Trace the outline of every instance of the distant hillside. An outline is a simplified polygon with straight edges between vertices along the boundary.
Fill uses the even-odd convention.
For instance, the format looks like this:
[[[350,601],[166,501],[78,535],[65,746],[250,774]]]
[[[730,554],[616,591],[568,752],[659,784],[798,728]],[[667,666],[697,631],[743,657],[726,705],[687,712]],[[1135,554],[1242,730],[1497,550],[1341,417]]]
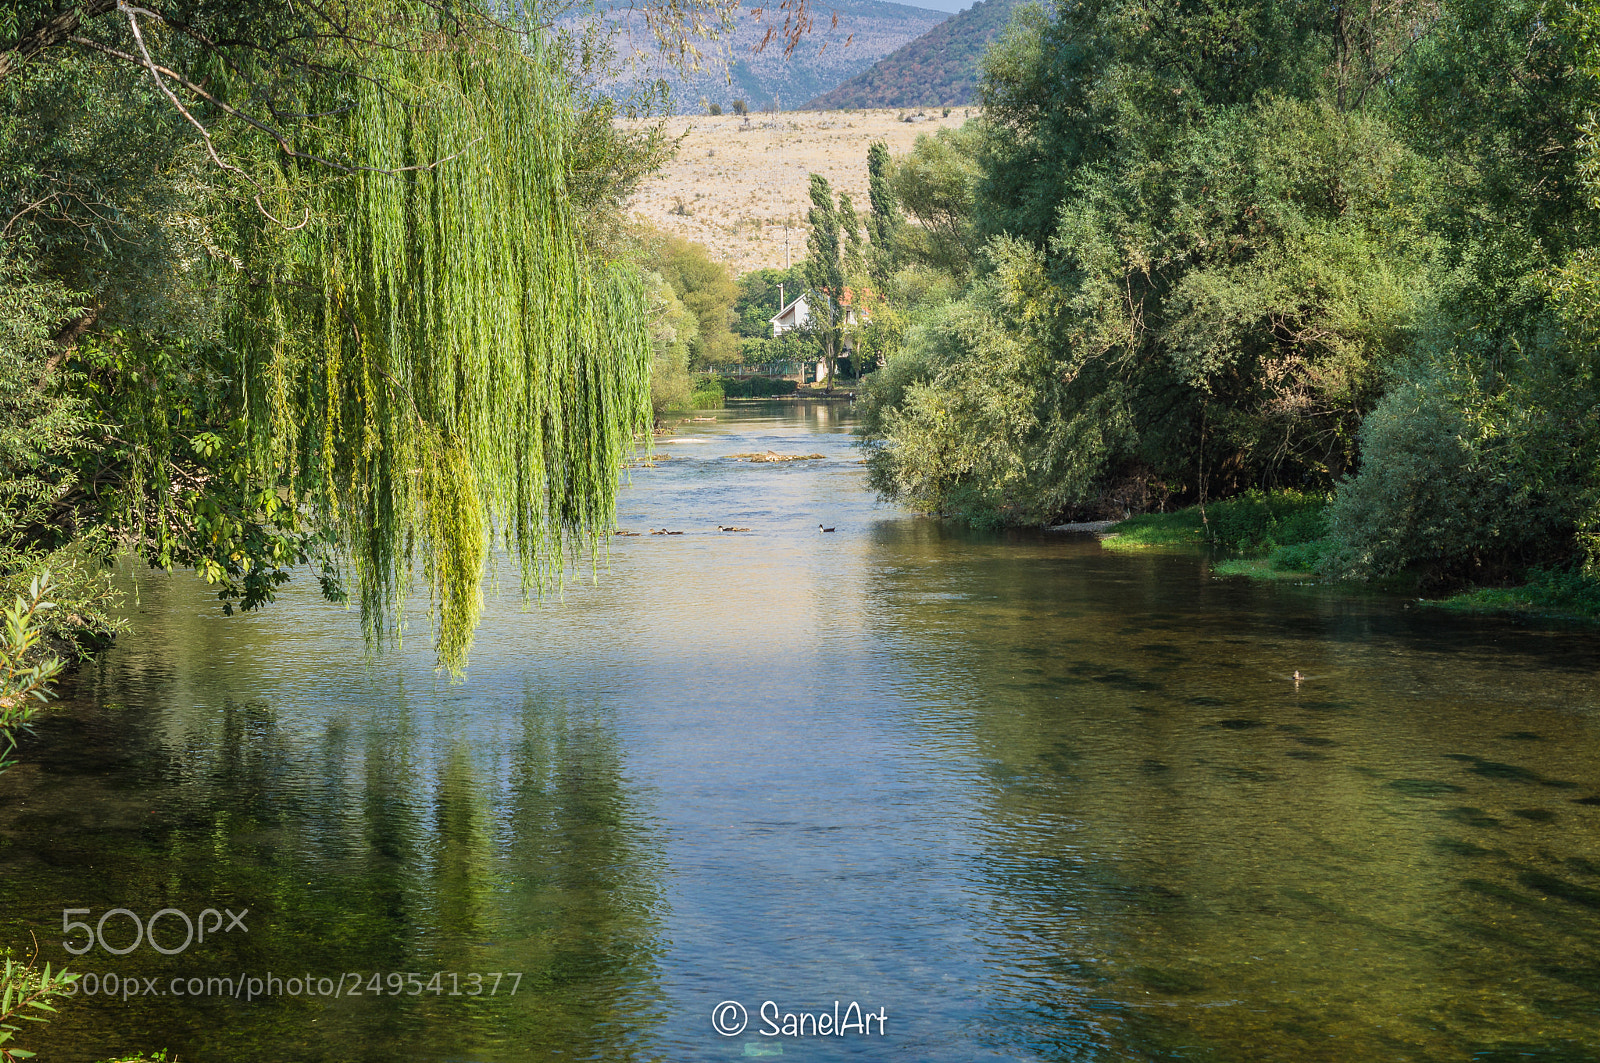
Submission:
[[[743,99],[752,111],[793,109],[796,103],[832,89],[952,16],[948,13],[879,0],[812,0],[815,28],[805,36],[786,60],[783,53],[783,13],[775,2],[765,8],[747,7],[727,51],[726,77],[721,63],[700,74],[689,77],[651,60],[642,63],[612,88],[662,79],[669,84],[676,114],[704,113],[702,99],[728,110],[733,100]],[[620,54],[647,58],[653,55],[654,43],[642,25],[629,25],[626,12],[619,9],[610,20],[623,31],[616,42]],[[754,51],[771,29],[773,36],[762,51]]]
[[[979,58],[1023,0],[983,0],[967,10],[953,16],[844,83],[800,106],[802,110],[923,107],[960,105],[970,102],[977,86]]]

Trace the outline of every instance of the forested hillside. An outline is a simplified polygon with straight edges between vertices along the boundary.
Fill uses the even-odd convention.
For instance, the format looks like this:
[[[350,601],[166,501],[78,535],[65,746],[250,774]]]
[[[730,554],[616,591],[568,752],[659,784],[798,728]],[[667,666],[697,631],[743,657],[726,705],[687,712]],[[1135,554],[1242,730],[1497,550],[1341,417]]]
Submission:
[[[1372,7],[1232,0],[1200,10],[1179,2],[1088,1],[1022,13],[984,61],[983,120],[924,140],[892,169],[899,204],[922,225],[901,225],[874,251],[898,321],[886,369],[874,376],[864,405],[874,481],[885,494],[926,510],[1015,523],[1173,507],[1261,489],[1333,497],[1317,562],[1328,575],[1410,574],[1428,584],[1509,579],[1540,565],[1594,564],[1600,529],[1600,388],[1597,384],[1597,184],[1594,8],[1537,0],[1401,1]]]
[[[953,16],[835,88],[803,104],[800,109],[813,110],[941,106],[952,106],[970,103],[977,88],[981,56],[1023,0],[983,0]]]

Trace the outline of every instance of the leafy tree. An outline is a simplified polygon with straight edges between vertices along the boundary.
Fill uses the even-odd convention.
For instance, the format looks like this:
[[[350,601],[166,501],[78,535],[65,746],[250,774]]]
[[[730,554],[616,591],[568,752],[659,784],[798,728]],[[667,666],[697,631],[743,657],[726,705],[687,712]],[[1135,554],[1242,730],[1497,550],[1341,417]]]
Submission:
[[[22,331],[36,338],[12,380],[48,380],[55,433],[10,483],[35,482],[46,509],[22,528],[19,558],[105,528],[105,543],[129,536],[155,564],[194,564],[229,604],[262,605],[295,564],[321,557],[325,591],[337,597],[349,570],[373,639],[391,631],[417,563],[431,589],[440,663],[460,669],[480,610],[482,573],[492,533],[518,555],[525,588],[553,579],[569,546],[596,542],[609,522],[618,466],[648,417],[647,295],[636,271],[606,261],[623,195],[660,148],[617,136],[605,105],[584,103],[557,51],[541,46],[536,27],[483,8],[378,0],[336,12],[296,4],[196,5],[158,14],[104,3],[13,9],[0,55],[0,84],[10,100],[2,126],[6,306],[50,294]]]
[[[897,198],[921,224],[900,243],[908,259],[966,286],[957,300],[898,301],[904,317],[862,405],[875,484],[923,508],[988,520],[1045,520],[1069,511],[1119,513],[1128,498],[1198,501],[1264,487],[1337,491],[1324,558],[1333,574],[1411,573],[1432,583],[1506,577],[1533,564],[1570,557],[1595,527],[1600,430],[1595,425],[1593,249],[1600,244],[1591,159],[1594,17],[1574,4],[1398,1],[1358,7],[1238,0],[1205,5],[1092,0],[1021,12],[986,61],[983,119],[942,143],[931,137],[894,166]]]
[[[933,135],[919,134],[911,152],[895,163],[892,180],[894,196],[918,225],[897,227],[895,253],[902,260],[916,262],[948,273],[962,281],[970,276],[980,244],[973,226],[973,212],[980,172],[978,161],[983,137],[978,126],[970,124],[959,129],[940,129]]]
[[[892,185],[892,160],[886,143],[876,140],[868,148],[869,197],[870,209],[867,221],[867,230],[870,241],[870,273],[876,285],[882,289],[900,265],[898,243],[904,222]]]
[[[42,655],[42,614],[56,608],[56,604],[47,600],[53,589],[50,573],[44,572],[34,577],[27,591],[8,603],[0,616],[4,629],[0,634],[0,774],[15,763],[9,758],[16,746],[17,734],[30,729],[32,719],[47,700],[53,683],[65,665],[59,657]]]
[[[713,260],[703,245],[667,234],[653,233],[647,236],[650,247],[645,260],[673,289],[679,299],[697,316],[698,332],[691,343],[690,365],[693,369],[730,364],[738,361],[738,343],[734,331],[734,306],[738,296],[737,289],[726,266]]]
[[[812,205],[808,211],[807,257],[805,263],[805,276],[812,298],[808,301],[810,320],[807,330],[816,340],[831,391],[843,337],[843,314],[839,301],[845,294],[847,274],[841,241],[841,212],[835,203],[830,185],[824,177],[813,172],[810,176],[809,193]],[[855,218],[853,209],[847,217],[853,222]]]
[[[862,236],[861,222],[851,198],[847,192],[840,192],[838,199],[838,213],[841,236],[841,258],[846,277],[854,277],[861,274],[866,268],[866,254]]]
[[[668,408],[687,406],[693,389],[689,368],[692,347],[699,334],[699,320],[681,301],[672,287],[657,273],[647,273],[645,279],[650,295],[651,324],[650,335],[654,355],[650,391],[653,411],[657,414]]]

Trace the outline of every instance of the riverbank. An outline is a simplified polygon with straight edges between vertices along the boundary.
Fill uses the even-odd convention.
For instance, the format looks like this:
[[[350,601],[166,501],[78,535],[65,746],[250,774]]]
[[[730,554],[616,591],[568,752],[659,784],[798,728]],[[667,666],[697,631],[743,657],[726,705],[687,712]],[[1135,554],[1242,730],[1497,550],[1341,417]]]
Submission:
[[[1057,525],[1051,531],[1096,533],[1104,549],[1120,552],[1208,547],[1216,552],[1211,568],[1215,575],[1274,581],[1338,584],[1317,570],[1328,549],[1325,499],[1293,492],[1268,494],[1257,492],[1208,505],[1204,514],[1198,505],[1165,513],[1144,514],[1123,520]],[[1415,599],[1423,607],[1460,614],[1509,615],[1590,623],[1600,622],[1600,582],[1577,571],[1545,568],[1529,569],[1522,583],[1509,586],[1477,586],[1446,597]],[[1407,591],[1402,578],[1381,583],[1397,591]]]

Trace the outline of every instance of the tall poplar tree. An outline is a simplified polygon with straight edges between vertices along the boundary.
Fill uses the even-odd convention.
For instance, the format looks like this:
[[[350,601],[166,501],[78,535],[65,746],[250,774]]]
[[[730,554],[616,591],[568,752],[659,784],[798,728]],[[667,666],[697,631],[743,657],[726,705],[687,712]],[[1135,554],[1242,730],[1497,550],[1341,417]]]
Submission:
[[[809,193],[812,205],[808,212],[806,279],[814,298],[810,311],[812,333],[816,338],[826,369],[828,384],[831,389],[842,339],[840,299],[844,293],[846,278],[841,245],[841,221],[828,180],[814,172],[810,176]]]
[[[886,143],[876,140],[868,148],[869,200],[870,211],[867,221],[867,229],[870,240],[869,265],[872,278],[880,289],[887,288],[888,279],[899,267],[897,240],[903,220],[891,181],[893,163]]]

